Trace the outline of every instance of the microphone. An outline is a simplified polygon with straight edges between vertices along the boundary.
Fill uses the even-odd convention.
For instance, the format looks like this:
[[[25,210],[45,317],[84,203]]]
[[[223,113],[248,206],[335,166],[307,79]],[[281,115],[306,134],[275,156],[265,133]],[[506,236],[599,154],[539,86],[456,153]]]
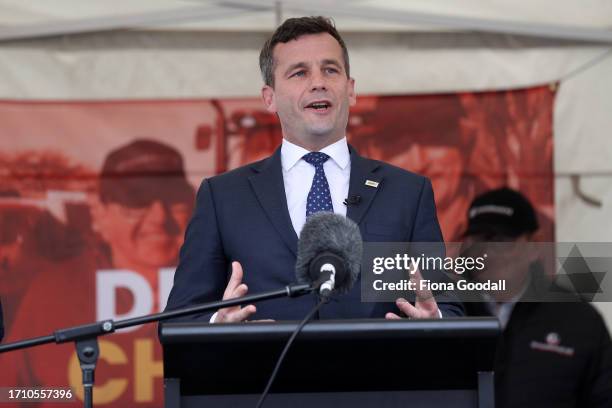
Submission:
[[[358,205],[361,201],[361,196],[359,195],[351,195],[344,200],[343,204],[347,206]]]
[[[347,293],[352,288],[360,273],[363,245],[361,236],[358,226],[351,220],[343,216],[328,212],[320,212],[309,217],[306,222],[301,232],[298,247],[296,265],[296,277],[299,283],[311,283],[319,290],[319,294],[323,297],[328,297],[333,291],[340,294]]]

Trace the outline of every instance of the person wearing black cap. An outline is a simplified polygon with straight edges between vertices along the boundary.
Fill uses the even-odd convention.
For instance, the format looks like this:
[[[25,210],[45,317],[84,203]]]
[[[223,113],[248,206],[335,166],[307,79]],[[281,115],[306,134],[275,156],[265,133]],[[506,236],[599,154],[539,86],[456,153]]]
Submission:
[[[521,193],[506,187],[493,190],[476,197],[470,205],[468,213],[468,225],[465,235],[474,235],[495,233],[506,237],[517,238],[523,236],[527,237],[536,232],[539,228],[539,224],[535,210],[530,203]]]
[[[609,334],[599,313],[588,303],[576,301],[572,295],[565,291],[565,296],[575,301],[555,302],[547,301],[547,293],[562,293],[563,289],[555,285],[533,266],[538,264],[536,257],[530,254],[528,243],[540,226],[534,208],[522,194],[507,187],[485,193],[475,198],[468,211],[468,226],[465,235],[465,247],[477,243],[504,242],[509,249],[497,261],[489,259],[484,270],[473,274],[470,278],[477,281],[504,279],[508,283],[506,291],[483,296],[479,301],[465,303],[466,313],[472,316],[494,315],[498,317],[503,328],[503,333],[498,342],[495,365],[496,407],[507,408],[551,407],[559,408],[612,407],[612,348]],[[541,293],[539,288],[546,288],[549,292]]]
[[[159,266],[175,266],[179,248],[183,241],[183,234],[190,216],[195,195],[194,189],[186,180],[182,155],[170,146],[151,140],[138,140],[112,151],[106,158],[101,171],[99,201],[94,208],[95,227],[109,246],[113,265],[140,271],[152,270],[151,274],[156,274]]]

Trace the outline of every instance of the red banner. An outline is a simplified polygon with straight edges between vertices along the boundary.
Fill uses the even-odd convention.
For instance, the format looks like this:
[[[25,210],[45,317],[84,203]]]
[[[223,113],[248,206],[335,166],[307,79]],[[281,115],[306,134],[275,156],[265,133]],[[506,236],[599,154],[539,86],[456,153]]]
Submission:
[[[119,319],[159,311],[164,307],[172,282],[173,271],[198,184],[204,178],[270,155],[282,140],[277,118],[265,111],[258,99],[226,99],[222,100],[102,102],[0,102],[0,297],[5,308],[6,341],[51,334],[55,329],[107,318]],[[552,116],[554,92],[546,86],[522,90],[444,95],[361,97],[351,113],[347,136],[360,153],[431,177],[445,240],[458,240],[464,227],[468,205],[476,194],[505,184],[523,192],[537,207],[542,227],[538,236],[543,240],[554,240],[552,156]],[[115,333],[100,340],[101,358],[96,374],[95,402],[96,406],[162,406],[162,362],[154,326]],[[0,356],[0,386],[25,386],[72,387],[79,398],[72,405],[81,405],[81,373],[72,344],[42,346]]]

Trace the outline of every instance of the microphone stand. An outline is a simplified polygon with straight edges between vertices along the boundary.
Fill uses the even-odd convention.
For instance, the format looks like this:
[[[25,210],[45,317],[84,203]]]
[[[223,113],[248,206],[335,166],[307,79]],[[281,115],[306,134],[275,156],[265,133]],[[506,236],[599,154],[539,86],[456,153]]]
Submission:
[[[110,319],[93,323],[57,330],[52,335],[33,338],[6,344],[0,346],[0,353],[37,346],[54,342],[60,344],[74,340],[82,372],[84,395],[83,403],[85,408],[93,408],[93,389],[95,368],[99,355],[98,337],[112,333],[116,330],[153,322],[157,322],[173,318],[181,317],[223,308],[266,300],[285,297],[297,297],[305,295],[313,291],[315,286],[309,284],[291,284],[282,289],[228,300],[211,302],[166,312],[151,314],[133,318],[116,321]]]

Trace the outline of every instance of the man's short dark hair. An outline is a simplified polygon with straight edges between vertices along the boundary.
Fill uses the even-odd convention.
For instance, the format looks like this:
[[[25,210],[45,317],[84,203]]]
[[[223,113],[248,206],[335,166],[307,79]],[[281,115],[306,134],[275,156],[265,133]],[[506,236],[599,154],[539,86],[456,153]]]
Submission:
[[[278,27],[270,38],[265,43],[260,53],[259,61],[261,73],[265,84],[270,86],[274,86],[274,64],[273,51],[275,46],[279,43],[285,43],[299,38],[304,35],[326,33],[330,35],[337,40],[342,49],[346,75],[350,77],[350,68],[348,51],[344,41],[336,29],[332,20],[328,18],[320,16],[315,16],[311,17],[289,18]]]

